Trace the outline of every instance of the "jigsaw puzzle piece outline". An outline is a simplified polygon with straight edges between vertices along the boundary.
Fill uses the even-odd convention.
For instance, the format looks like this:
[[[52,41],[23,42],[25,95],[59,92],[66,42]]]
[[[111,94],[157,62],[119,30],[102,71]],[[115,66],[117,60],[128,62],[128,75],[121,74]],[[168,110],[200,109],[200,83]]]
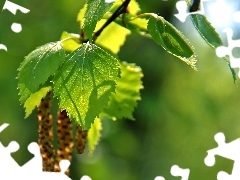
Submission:
[[[0,127],[0,133],[10,125],[7,123],[3,123]],[[1,43],[0,45],[0,50],[1,48]]]
[[[157,178],[156,176],[154,180],[165,180],[165,178],[161,176],[157,176]]]
[[[179,176],[183,178],[180,180],[188,180],[190,172],[190,169],[186,168],[186,169],[181,168],[177,165],[173,165],[171,168],[170,172],[172,176],[179,177]],[[161,176],[157,176],[154,180],[165,180],[165,178]]]
[[[65,171],[67,170],[70,165],[70,161],[66,160],[62,160],[59,165],[61,170],[60,172],[43,172],[42,167],[42,159],[39,145],[35,142],[30,143],[28,146],[28,151],[35,156],[23,165],[21,166],[12,158],[11,153],[17,152],[20,148],[19,144],[15,141],[11,141],[8,145],[7,147],[4,147],[0,141],[0,176],[4,178],[4,180],[16,179],[33,180],[31,179],[40,180],[44,179],[47,180],[57,179],[60,180],[71,180],[66,174],[65,176]],[[0,132],[2,132],[9,124],[5,123],[0,126]],[[9,171],[9,167],[11,167],[11,171],[10,173]]]
[[[215,163],[215,156],[217,155],[223,157],[227,159],[233,160],[234,162],[233,168],[231,174],[229,174],[223,171],[220,171],[217,176],[217,179],[220,180],[235,180],[239,179],[240,175],[240,170],[239,172],[240,166],[240,158],[239,154],[240,150],[240,138],[239,138],[228,143],[225,142],[225,136],[221,131],[214,136],[214,138],[218,145],[216,148],[212,149],[207,151],[207,155],[204,160],[204,163],[208,166],[213,166]]]
[[[11,12],[12,14],[16,15],[17,10],[21,10],[20,11],[25,14],[29,12],[30,12],[30,10],[26,8],[14,3],[10,1],[6,0],[2,10],[7,10]]]
[[[205,13],[203,3],[207,1],[212,1],[210,0],[202,0],[200,3],[200,9],[199,11],[191,12],[188,11],[188,7],[186,1],[181,0],[176,3],[176,8],[178,12],[179,13],[173,15],[181,21],[181,22],[185,22],[187,17],[190,15],[195,14],[201,14],[203,15]]]
[[[216,55],[221,58],[227,55],[229,56],[230,62],[230,66],[233,68],[240,68],[240,58],[237,58],[233,57],[232,50],[236,47],[240,47],[240,39],[236,40],[234,40],[232,39],[233,35],[233,30],[230,28],[226,28],[222,31],[226,33],[228,44],[228,46],[221,46],[217,47],[215,51],[216,51]],[[238,73],[239,79],[240,77],[240,70]]]
[[[190,169],[186,168],[188,169],[183,169],[178,166],[178,165],[173,165],[171,168],[171,174],[176,177],[180,176],[183,178],[180,180],[188,180],[190,172]]]
[[[15,141],[11,141],[8,145],[7,147],[4,147],[0,141],[0,162],[4,162],[5,163],[0,163],[0,173],[5,172],[9,170],[9,167],[11,167],[11,168],[14,172],[18,172],[19,171],[21,166],[12,158],[11,153],[13,153],[17,151],[18,151],[19,147],[20,147],[18,143]]]
[[[92,180],[89,176],[85,175],[79,180]]]
[[[40,151],[40,148],[36,142],[33,142],[28,145],[28,151],[35,156],[27,162],[23,165],[22,164],[21,171],[24,172],[29,172],[29,169],[31,169],[31,173],[35,173],[42,172],[42,159]]]

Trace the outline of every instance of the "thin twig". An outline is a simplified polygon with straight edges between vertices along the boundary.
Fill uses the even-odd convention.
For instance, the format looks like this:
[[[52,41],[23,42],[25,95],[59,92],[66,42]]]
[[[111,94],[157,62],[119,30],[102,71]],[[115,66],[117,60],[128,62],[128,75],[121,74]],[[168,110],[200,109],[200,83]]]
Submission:
[[[100,35],[105,28],[119,16],[124,13],[126,13],[126,8],[127,10],[128,4],[129,4],[131,0],[125,0],[116,10],[111,16],[103,25],[99,30],[94,33],[92,41],[94,43],[96,40]]]

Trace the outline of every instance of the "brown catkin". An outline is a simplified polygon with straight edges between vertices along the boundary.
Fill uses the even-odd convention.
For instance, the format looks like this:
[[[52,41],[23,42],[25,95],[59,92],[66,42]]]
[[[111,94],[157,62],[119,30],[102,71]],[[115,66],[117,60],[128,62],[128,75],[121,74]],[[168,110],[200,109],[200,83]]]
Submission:
[[[72,157],[73,149],[74,145],[73,141],[72,124],[67,114],[66,110],[61,111],[59,108],[58,113],[57,128],[58,144],[58,148],[56,156],[56,159],[54,167],[54,172],[60,172],[59,162],[64,159],[71,161]],[[69,175],[70,172],[68,168],[65,172],[66,175]]]
[[[45,98],[42,98],[41,101],[40,105],[37,107],[37,111],[38,123],[39,124],[38,129],[38,135],[39,133],[38,139],[38,143],[40,147],[41,156],[42,156],[43,163],[42,168],[43,166],[43,171],[47,171],[51,172],[53,171],[54,163],[54,148],[52,143],[53,139],[52,121],[53,121],[52,115],[50,113],[51,99],[50,94],[51,96],[51,92],[48,92]]]
[[[82,127],[81,126],[77,126],[76,139],[77,146],[76,149],[77,147],[77,152],[78,154],[82,154],[84,151],[86,145],[87,139],[87,135],[88,131],[86,130],[82,130]]]

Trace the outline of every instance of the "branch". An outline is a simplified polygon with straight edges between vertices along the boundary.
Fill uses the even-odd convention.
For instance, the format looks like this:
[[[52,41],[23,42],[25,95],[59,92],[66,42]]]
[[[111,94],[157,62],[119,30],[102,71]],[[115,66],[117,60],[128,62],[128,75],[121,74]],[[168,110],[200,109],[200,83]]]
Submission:
[[[116,10],[110,17],[103,25],[99,30],[94,33],[92,42],[94,43],[96,40],[100,35],[105,28],[119,16],[122,14],[126,13],[127,12],[127,8],[131,0],[125,0]]]

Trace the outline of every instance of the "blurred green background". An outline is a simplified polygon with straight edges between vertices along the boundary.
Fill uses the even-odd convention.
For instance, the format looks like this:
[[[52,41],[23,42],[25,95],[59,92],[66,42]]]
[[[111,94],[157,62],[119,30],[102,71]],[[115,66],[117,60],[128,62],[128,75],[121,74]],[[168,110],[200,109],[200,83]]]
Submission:
[[[94,180],[150,180],[158,176],[163,176],[169,180],[180,180],[180,177],[173,177],[170,173],[171,166],[176,164],[183,168],[190,168],[190,180],[210,179],[216,179],[217,173],[221,170],[231,173],[234,162],[220,157],[216,157],[216,164],[212,167],[207,167],[204,163],[204,159],[207,155],[206,151],[217,146],[213,138],[216,133],[223,131],[228,142],[240,137],[240,113],[239,109],[240,101],[239,88],[234,83],[229,68],[223,60],[216,57],[214,50],[207,46],[196,32],[188,17],[185,23],[180,22],[172,15],[177,13],[175,6],[176,1],[150,1],[138,0],[143,12],[154,12],[170,21],[186,35],[194,46],[198,57],[198,73],[176,58],[170,55],[151,40],[142,38],[135,34],[129,36],[119,55],[120,59],[131,63],[135,63],[141,67],[144,73],[143,82],[145,88],[141,90],[142,98],[133,114],[137,121],[119,120],[114,122],[104,121],[101,141],[92,157],[88,157],[87,153],[80,155],[74,155],[71,167],[71,178],[75,180],[79,179],[84,175],[88,175]],[[33,157],[28,152],[27,147],[30,142],[37,141],[37,119],[35,111],[29,118],[24,119],[24,109],[19,103],[19,99],[17,87],[17,69],[26,55],[38,46],[49,42],[58,40],[63,31],[78,33],[79,29],[76,19],[77,14],[85,1],[69,0],[60,0],[56,1],[50,0],[41,1],[19,0],[17,4],[30,9],[30,13],[24,14],[18,12],[16,16],[5,10],[0,12],[0,43],[5,44],[8,48],[7,52],[0,49],[0,123],[10,123],[9,127],[0,134],[0,140],[5,147],[13,140],[17,141],[22,148],[12,155],[21,166]],[[23,27],[22,33],[17,34],[12,32],[10,28],[13,22],[21,23]],[[53,111],[56,111],[56,105],[53,105]],[[5,1],[1,1],[1,8]]]

